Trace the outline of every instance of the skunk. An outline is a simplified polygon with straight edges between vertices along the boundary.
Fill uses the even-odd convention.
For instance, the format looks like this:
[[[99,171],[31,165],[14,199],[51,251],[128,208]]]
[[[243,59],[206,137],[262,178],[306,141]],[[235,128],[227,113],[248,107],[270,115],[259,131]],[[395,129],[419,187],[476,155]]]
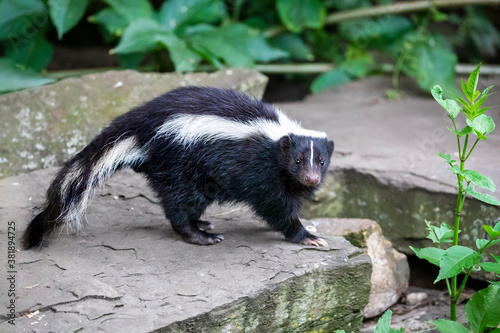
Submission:
[[[203,245],[215,244],[223,240],[223,235],[206,232],[214,228],[211,222],[199,220],[207,206],[214,202],[245,202],[272,227],[292,242],[318,246],[328,246],[324,240],[307,232],[299,220],[300,207],[303,201],[311,197],[322,183],[334,149],[334,143],[322,132],[305,129],[272,106],[232,90],[203,87],[181,87],[158,97],[118,117],[89,144],[67,162],[57,174],[48,189],[46,201],[41,212],[30,222],[23,236],[25,248],[39,247],[47,236],[57,227],[67,226],[71,230],[80,231],[85,210],[90,203],[93,191],[119,169],[127,167],[144,175],[161,202],[164,212],[172,227],[186,242]]]

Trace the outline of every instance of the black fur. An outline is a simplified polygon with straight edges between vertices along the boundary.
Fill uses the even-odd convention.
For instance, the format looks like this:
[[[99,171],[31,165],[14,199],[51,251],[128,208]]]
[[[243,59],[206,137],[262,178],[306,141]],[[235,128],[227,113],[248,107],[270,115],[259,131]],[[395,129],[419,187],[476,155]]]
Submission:
[[[100,180],[91,179],[91,169],[107,151],[126,138],[135,137],[140,147],[146,147],[146,160],[127,164],[120,164],[116,168],[129,167],[145,175],[150,185],[160,199],[164,211],[174,230],[188,242],[198,244],[214,244],[222,239],[222,235],[207,233],[213,226],[208,222],[200,220],[202,213],[213,202],[245,202],[274,229],[282,232],[286,238],[293,242],[309,244],[318,238],[305,230],[299,220],[300,207],[303,201],[311,197],[320,185],[327,170],[334,147],[333,142],[325,138],[315,138],[288,134],[276,142],[262,135],[239,140],[217,140],[196,143],[187,148],[174,141],[169,136],[155,137],[158,128],[173,115],[180,113],[216,115],[243,123],[258,118],[277,121],[278,115],[272,106],[231,90],[195,87],[187,87],[174,90],[157,98],[118,117],[83,150],[67,162],[57,175],[48,190],[46,203],[42,212],[32,220],[24,234],[24,244],[27,249],[41,245],[45,237],[55,228],[64,224],[63,218],[73,203],[80,200],[86,184],[92,181],[92,187],[97,186]],[[79,181],[71,178],[70,169],[80,165],[83,170]],[[310,161],[310,140],[314,141],[314,163],[311,168]],[[70,178],[69,190],[60,194],[61,185]]]

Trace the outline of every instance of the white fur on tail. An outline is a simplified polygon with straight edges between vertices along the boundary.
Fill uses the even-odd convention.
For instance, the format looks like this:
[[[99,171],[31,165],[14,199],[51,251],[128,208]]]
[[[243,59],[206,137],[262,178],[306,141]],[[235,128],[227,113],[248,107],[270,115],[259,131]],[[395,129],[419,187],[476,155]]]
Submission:
[[[147,157],[143,148],[140,148],[135,137],[129,137],[123,140],[117,140],[114,144],[95,164],[91,166],[91,173],[90,178],[85,185],[85,189],[79,198],[74,198],[67,210],[62,213],[63,220],[70,230],[79,231],[82,227],[82,219],[86,209],[90,204],[93,194],[93,189],[97,188],[106,179],[114,173],[120,164],[129,166],[142,163]],[[62,184],[60,191],[62,196],[68,193],[71,186],[76,185],[82,181],[81,177],[84,173],[82,162],[79,161],[72,166]]]

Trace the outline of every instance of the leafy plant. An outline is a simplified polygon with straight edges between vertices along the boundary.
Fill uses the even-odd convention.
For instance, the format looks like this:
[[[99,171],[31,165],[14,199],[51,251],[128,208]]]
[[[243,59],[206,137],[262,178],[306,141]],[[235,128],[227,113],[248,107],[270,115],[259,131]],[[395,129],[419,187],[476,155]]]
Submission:
[[[33,86],[34,81],[40,84],[52,81],[44,77],[44,71],[52,57],[54,48],[48,36],[56,36],[60,40],[84,19],[101,27],[103,41],[110,44],[110,52],[118,56],[121,67],[145,70],[186,72],[234,67],[254,67],[276,73],[320,73],[311,85],[312,92],[320,92],[372,74],[387,70],[388,65],[375,62],[373,54],[387,54],[394,64],[395,89],[399,75],[403,73],[415,79],[421,88],[427,91],[437,82],[448,91],[452,90],[457,60],[453,45],[466,46],[472,58],[483,55],[494,56],[500,44],[497,30],[480,8],[473,6],[467,8],[462,16],[445,14],[438,11],[441,2],[425,4],[424,9],[420,4],[408,2],[406,7],[417,14],[403,16],[402,9],[390,0],[363,0],[349,1],[327,0],[268,0],[256,1],[234,0],[167,0],[155,2],[144,0],[0,0],[0,43],[4,43],[5,57],[0,59],[7,72],[0,72],[0,93]],[[447,39],[429,23],[443,21],[460,26],[458,35]],[[22,78],[15,87],[8,84],[12,73]],[[445,5],[463,5],[464,1],[451,0]],[[474,5],[475,0],[464,0]]]
[[[489,238],[483,239],[476,239],[477,250],[472,249],[458,244],[460,229],[461,213],[467,194],[490,205],[500,205],[500,202],[494,196],[476,191],[475,186],[494,192],[496,189],[492,179],[474,170],[465,169],[465,164],[478,143],[483,140],[487,140],[487,135],[494,130],[495,125],[492,118],[484,114],[489,108],[482,105],[490,95],[491,85],[481,92],[477,90],[481,63],[469,76],[467,84],[461,79],[461,87],[465,98],[457,96],[459,103],[452,99],[443,99],[443,89],[439,86],[435,86],[432,90],[432,94],[435,99],[447,112],[454,127],[448,130],[457,136],[458,161],[452,159],[450,154],[437,154],[451,167],[447,169],[457,176],[458,195],[455,213],[454,229],[444,222],[439,226],[433,226],[430,222],[426,221],[429,232],[428,238],[438,247],[429,247],[421,249],[411,248],[418,257],[426,260],[440,268],[435,283],[445,279],[450,298],[450,314],[451,320],[439,319],[432,323],[442,332],[470,332],[467,328],[456,322],[456,307],[466,283],[472,271],[486,270],[500,275],[500,256],[492,255],[496,262],[480,262],[483,254],[490,247],[500,242],[500,221],[494,226],[482,225]],[[500,284],[492,282],[490,286],[476,293],[466,304],[466,315],[471,330],[476,333],[482,333],[488,328],[497,327],[500,323]],[[464,128],[458,130],[456,120],[461,112],[465,115],[466,124]],[[459,286],[457,278],[463,272],[464,277]],[[473,145],[469,147],[469,139],[475,138]],[[446,249],[441,246],[447,243],[452,245]],[[495,329],[494,332],[500,332],[500,329]]]

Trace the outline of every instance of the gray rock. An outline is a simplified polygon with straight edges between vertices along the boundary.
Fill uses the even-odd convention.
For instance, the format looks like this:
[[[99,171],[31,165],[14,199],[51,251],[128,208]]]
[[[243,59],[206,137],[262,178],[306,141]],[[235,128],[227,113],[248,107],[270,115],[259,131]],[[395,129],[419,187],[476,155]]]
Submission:
[[[365,318],[371,318],[380,315],[391,306],[396,303],[406,290],[408,286],[410,274],[409,266],[405,255],[392,248],[392,244],[384,238],[381,228],[376,222],[365,219],[346,219],[324,218],[318,218],[308,221],[323,235],[327,235],[342,236],[351,242],[355,246],[365,249],[371,259],[372,263],[371,289],[369,302],[363,311]]]
[[[42,168],[60,165],[89,142],[105,126],[117,116],[176,87],[191,85],[213,86],[236,89],[261,99],[268,79],[256,71],[244,69],[230,69],[209,74],[205,73],[186,74],[172,73],[161,74],[155,73],[141,73],[129,70],[108,72],[86,75],[79,78],[69,78],[53,84],[0,96],[0,178]]]
[[[354,82],[331,91],[312,96],[301,102],[279,104],[289,115],[302,121],[304,126],[325,131],[336,144],[330,175],[325,186],[314,201],[305,207],[304,214],[306,218],[327,217],[366,218],[379,222],[385,235],[400,252],[413,254],[409,246],[420,247],[433,246],[427,238],[428,234],[424,220],[432,221],[436,226],[444,220],[453,227],[456,201],[456,177],[447,170],[448,166],[436,152],[451,153],[457,150],[456,137],[445,128],[452,126],[444,110],[431,96],[422,94],[406,80],[400,80],[408,96],[400,101],[389,101],[384,96],[385,90],[391,88],[391,77],[372,77],[362,81]],[[500,219],[500,208],[483,203],[468,196],[464,206],[459,243],[475,249],[475,239],[489,237],[481,225],[495,225]],[[497,129],[488,135],[489,139],[479,143],[467,161],[466,168],[476,170],[492,179],[500,188],[500,130]],[[500,77],[481,77],[478,89],[494,84],[497,91],[500,86]],[[495,107],[486,113],[500,125],[500,109]],[[487,106],[500,105],[500,94],[496,93],[488,99]],[[495,279],[494,274],[482,272],[476,278],[488,280]],[[500,246],[491,247],[492,254],[500,255]],[[492,257],[485,253],[483,260],[491,261]],[[500,191],[491,194],[500,199]]]
[[[371,267],[369,256],[340,237],[326,236],[331,248],[309,248],[285,241],[282,236],[260,221],[244,206],[211,207],[204,217],[214,222],[217,231],[225,234],[225,240],[219,244],[207,247],[191,245],[184,242],[167,225],[161,209],[142,178],[130,171],[123,171],[113,177],[95,197],[86,214],[87,223],[82,234],[68,235],[65,230],[53,236],[48,246],[38,251],[16,251],[16,331],[57,332],[93,331],[136,332],[269,332],[358,330],[362,320],[362,311],[369,299]],[[46,188],[56,169],[50,168],[0,180],[0,220],[16,222],[15,242],[18,248],[25,227],[43,201]],[[4,284],[7,278],[1,273],[0,304],[8,304],[9,300]],[[7,238],[7,223],[0,223],[0,237]],[[6,331],[12,327],[2,317],[0,331]],[[6,262],[6,251],[0,251],[0,262]]]

